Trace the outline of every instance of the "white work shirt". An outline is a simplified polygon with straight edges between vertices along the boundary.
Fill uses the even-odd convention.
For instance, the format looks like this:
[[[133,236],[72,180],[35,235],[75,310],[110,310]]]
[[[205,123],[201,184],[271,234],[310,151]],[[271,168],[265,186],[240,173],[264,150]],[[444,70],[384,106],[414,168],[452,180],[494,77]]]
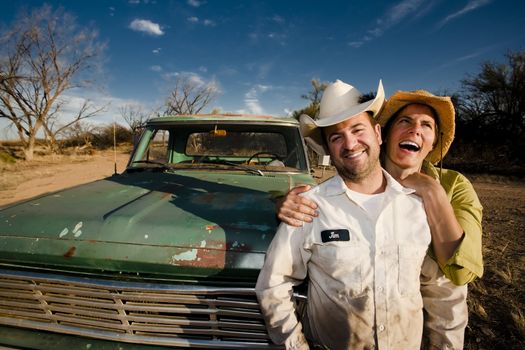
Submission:
[[[421,199],[395,181],[390,175],[383,171],[387,183],[378,217],[367,213],[366,209],[357,204],[340,176],[336,176],[306,193],[305,196],[318,203],[319,217],[299,228],[281,224],[267,252],[265,263],[257,282],[256,291],[271,339],[278,344],[285,344],[288,349],[308,349],[303,333],[303,328],[296,316],[292,296],[292,287],[301,283],[308,275],[309,281],[308,289],[307,318],[304,332],[309,339],[330,349],[420,349],[423,325],[422,301],[419,279],[422,265],[431,237]]]

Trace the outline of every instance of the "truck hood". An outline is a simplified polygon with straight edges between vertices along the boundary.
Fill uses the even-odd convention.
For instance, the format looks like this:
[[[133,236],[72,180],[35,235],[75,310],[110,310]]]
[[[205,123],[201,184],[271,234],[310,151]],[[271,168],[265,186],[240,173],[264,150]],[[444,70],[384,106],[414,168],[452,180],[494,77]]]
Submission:
[[[5,264],[94,271],[105,271],[126,274],[162,274],[196,279],[213,276],[236,279],[253,278],[262,266],[265,252],[277,228],[273,197],[284,194],[291,187],[299,183],[311,183],[312,179],[307,175],[277,175],[261,176],[222,172],[179,171],[170,173],[147,171],[120,175],[35,198],[0,210],[0,261]]]

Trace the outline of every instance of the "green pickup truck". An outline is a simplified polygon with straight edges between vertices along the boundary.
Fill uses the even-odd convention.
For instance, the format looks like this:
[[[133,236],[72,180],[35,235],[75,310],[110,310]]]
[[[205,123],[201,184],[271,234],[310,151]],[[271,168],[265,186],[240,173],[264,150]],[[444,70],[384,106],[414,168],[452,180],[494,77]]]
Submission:
[[[152,349],[175,348],[224,349],[265,349],[278,348],[268,337],[253,288],[278,223],[275,213],[274,200],[296,184],[316,182],[310,175],[304,144],[295,119],[264,116],[230,115],[190,115],[154,118],[148,122],[124,172],[102,180],[44,195],[0,209],[0,349]]]

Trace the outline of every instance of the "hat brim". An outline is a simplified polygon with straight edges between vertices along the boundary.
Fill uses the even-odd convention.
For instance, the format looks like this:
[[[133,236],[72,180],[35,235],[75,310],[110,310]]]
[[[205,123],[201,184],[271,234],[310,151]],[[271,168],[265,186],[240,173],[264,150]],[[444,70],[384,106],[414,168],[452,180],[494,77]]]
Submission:
[[[372,112],[373,118],[377,117],[383,106],[385,98],[384,90],[381,79],[378,85],[376,97],[374,99],[354,106],[336,115],[316,120],[305,114],[304,114],[299,117],[301,134],[305,139],[309,138],[309,144],[317,154],[328,154],[328,151],[323,140],[322,132],[319,128],[331,126],[347,120],[363,112]]]
[[[379,123],[383,128],[395,114],[407,105],[414,104],[420,104],[429,106],[435,110],[439,119],[439,133],[437,143],[431,152],[427,155],[426,160],[434,164],[440,161],[447,153],[454,139],[455,131],[455,112],[453,104],[449,96],[436,96],[424,91],[406,92],[408,91],[396,91],[387,101],[383,109],[378,118]]]

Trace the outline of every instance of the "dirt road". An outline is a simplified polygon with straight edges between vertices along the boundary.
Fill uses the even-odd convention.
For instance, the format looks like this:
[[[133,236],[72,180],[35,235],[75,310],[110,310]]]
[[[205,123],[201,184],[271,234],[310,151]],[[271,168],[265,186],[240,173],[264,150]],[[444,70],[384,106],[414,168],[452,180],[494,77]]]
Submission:
[[[81,156],[69,157],[59,156],[43,158],[39,158],[31,163],[12,166],[4,169],[0,169],[0,207],[9,203],[33,197],[40,194],[51,192],[111,176],[114,172],[115,164],[115,156],[113,152],[107,151],[88,156]],[[122,172],[125,168],[129,157],[128,153],[117,152],[116,156],[117,172]]]
[[[484,207],[484,226],[483,248],[485,264],[485,276],[469,285],[469,301],[470,319],[466,334],[465,349],[522,349],[525,340],[525,182],[501,177],[479,176],[470,176]],[[114,156],[112,152],[104,152],[87,157],[70,157],[38,160],[30,164],[9,166],[0,168],[0,206],[44,193],[110,176],[114,169]],[[119,173],[124,170],[128,157],[127,153],[117,153],[117,167]]]

